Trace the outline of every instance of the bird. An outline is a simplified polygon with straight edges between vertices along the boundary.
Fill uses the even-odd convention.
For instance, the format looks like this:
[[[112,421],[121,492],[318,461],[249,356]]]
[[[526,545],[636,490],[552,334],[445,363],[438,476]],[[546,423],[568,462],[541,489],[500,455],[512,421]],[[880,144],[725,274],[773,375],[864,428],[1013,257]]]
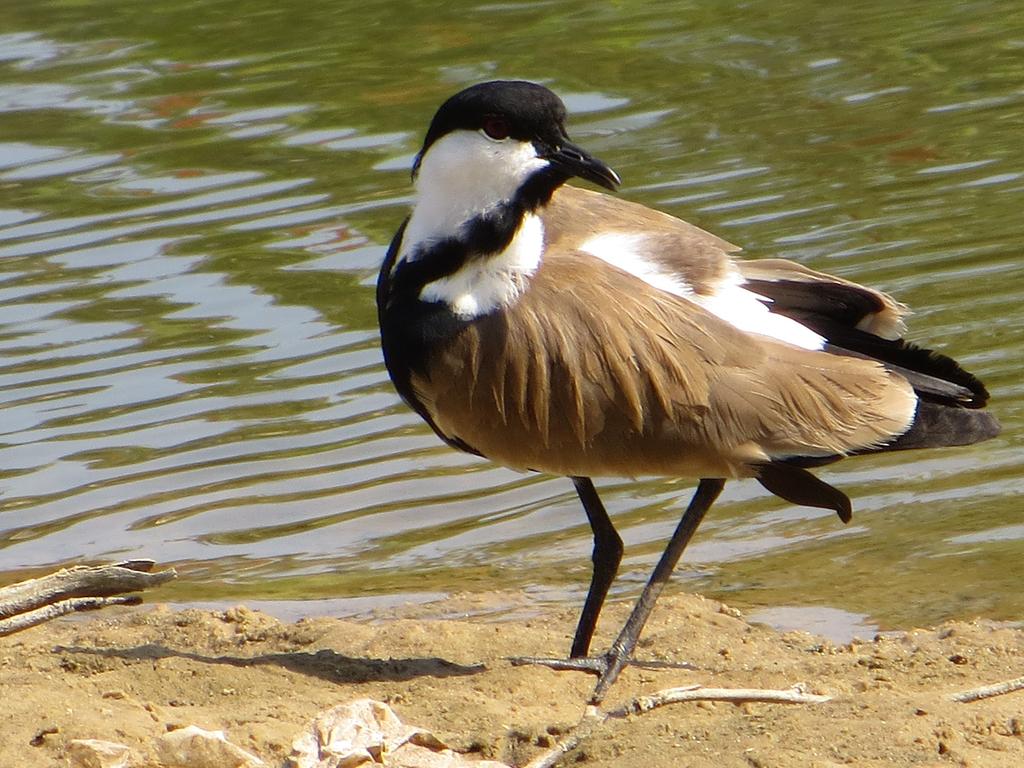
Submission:
[[[729,479],[751,478],[789,503],[833,510],[845,524],[852,516],[850,499],[810,471],[855,454],[974,444],[999,434],[999,422],[985,407],[990,396],[982,382],[951,358],[904,340],[906,307],[884,292],[778,258],[740,259],[737,246],[677,218],[612,194],[622,182],[612,167],[569,140],[566,109],[560,98],[543,84],[520,80],[497,80],[473,84],[445,100],[432,119],[412,167],[415,194],[411,212],[396,230],[379,272],[376,297],[384,363],[398,394],[447,445],[510,468],[570,478],[593,532],[592,577],[567,660],[539,660],[561,668],[589,670],[599,676],[590,701],[598,704],[628,663],[654,604],[696,529]],[[696,490],[622,630],[604,655],[588,656],[598,618],[621,561],[624,545],[598,494],[593,477],[663,476],[698,480]],[[568,184],[576,178],[607,191]]]

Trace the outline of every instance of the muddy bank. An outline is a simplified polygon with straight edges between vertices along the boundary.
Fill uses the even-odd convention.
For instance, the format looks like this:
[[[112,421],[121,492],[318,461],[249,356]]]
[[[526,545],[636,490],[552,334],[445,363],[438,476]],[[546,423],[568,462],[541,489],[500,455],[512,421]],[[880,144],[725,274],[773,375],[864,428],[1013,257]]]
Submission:
[[[578,720],[593,680],[580,674],[510,666],[507,656],[566,652],[576,615],[571,607],[524,620],[504,621],[394,617],[361,621],[315,618],[289,623],[243,607],[222,611],[172,610],[157,605],[52,623],[0,640],[0,766],[67,766],[69,741],[88,737],[131,745],[143,765],[155,765],[154,739],[168,730],[193,724],[225,733],[232,742],[274,766],[283,764],[297,735],[317,713],[342,702],[366,696],[389,702],[403,721],[428,728],[456,748],[518,765],[538,753]],[[661,600],[637,654],[661,666],[628,669],[606,700],[607,707],[642,693],[691,682],[719,686],[786,688],[799,681],[810,691],[834,696],[831,702],[815,705],[698,703],[678,705],[607,724],[566,760],[566,764],[662,768],[742,766],[1001,766],[1024,766],[1024,691],[963,705],[949,700],[950,693],[1023,675],[1024,631],[983,622],[959,622],[840,645],[802,632],[781,633],[746,621],[737,611],[698,596],[680,595]],[[599,648],[624,618],[627,605],[611,605],[596,642]]]

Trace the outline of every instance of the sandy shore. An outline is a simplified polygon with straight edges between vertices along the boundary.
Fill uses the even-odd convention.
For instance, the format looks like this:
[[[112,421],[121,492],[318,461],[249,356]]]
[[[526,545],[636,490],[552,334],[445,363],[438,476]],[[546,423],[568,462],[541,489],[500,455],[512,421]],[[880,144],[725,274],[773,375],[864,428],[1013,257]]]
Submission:
[[[225,732],[229,740],[274,766],[282,765],[297,735],[319,711],[356,698],[369,697],[389,702],[403,721],[428,728],[457,749],[519,765],[540,752],[579,719],[593,679],[582,674],[511,666],[507,656],[566,653],[576,614],[570,607],[523,620],[389,618],[361,621],[316,618],[287,623],[243,607],[220,611],[145,606],[52,623],[0,640],[0,766],[68,766],[67,747],[72,739],[106,739],[131,746],[141,758],[135,765],[156,765],[152,744],[161,733],[190,724]],[[680,684],[784,688],[802,682],[810,692],[832,695],[832,702],[810,705],[701,703],[674,705],[639,716],[607,722],[564,763],[596,766],[820,768],[838,766],[1024,766],[1024,691],[963,705],[949,699],[950,693],[1024,675],[1024,630],[983,623],[955,623],[839,645],[803,632],[782,633],[751,623],[721,603],[690,594],[663,598],[637,654],[661,666],[629,668],[607,698],[608,708],[637,695]],[[627,606],[620,604],[608,608],[597,642],[599,648],[624,618]]]

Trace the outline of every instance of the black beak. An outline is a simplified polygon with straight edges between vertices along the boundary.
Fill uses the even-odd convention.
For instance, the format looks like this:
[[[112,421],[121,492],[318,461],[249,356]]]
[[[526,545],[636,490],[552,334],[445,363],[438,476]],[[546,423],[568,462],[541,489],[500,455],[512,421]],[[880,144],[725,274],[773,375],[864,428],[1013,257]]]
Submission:
[[[621,179],[615,171],[606,164],[567,140],[562,140],[558,146],[547,151],[544,155],[553,165],[570,176],[575,176],[592,182],[612,191],[621,183]]]

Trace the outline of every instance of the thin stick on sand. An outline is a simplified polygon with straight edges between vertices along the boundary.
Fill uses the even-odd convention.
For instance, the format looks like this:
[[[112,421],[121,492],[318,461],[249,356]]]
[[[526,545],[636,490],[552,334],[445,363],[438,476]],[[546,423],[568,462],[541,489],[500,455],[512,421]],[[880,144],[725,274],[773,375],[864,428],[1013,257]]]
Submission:
[[[743,689],[707,688],[698,684],[666,689],[637,697],[610,712],[604,712],[594,705],[588,705],[580,721],[551,748],[528,763],[522,768],[552,768],[567,754],[588,738],[598,726],[612,718],[621,719],[633,715],[639,715],[667,705],[699,701],[722,701],[736,704],[754,702],[798,704],[813,704],[827,702],[832,697],[806,693],[799,684],[785,690],[767,689]]]

